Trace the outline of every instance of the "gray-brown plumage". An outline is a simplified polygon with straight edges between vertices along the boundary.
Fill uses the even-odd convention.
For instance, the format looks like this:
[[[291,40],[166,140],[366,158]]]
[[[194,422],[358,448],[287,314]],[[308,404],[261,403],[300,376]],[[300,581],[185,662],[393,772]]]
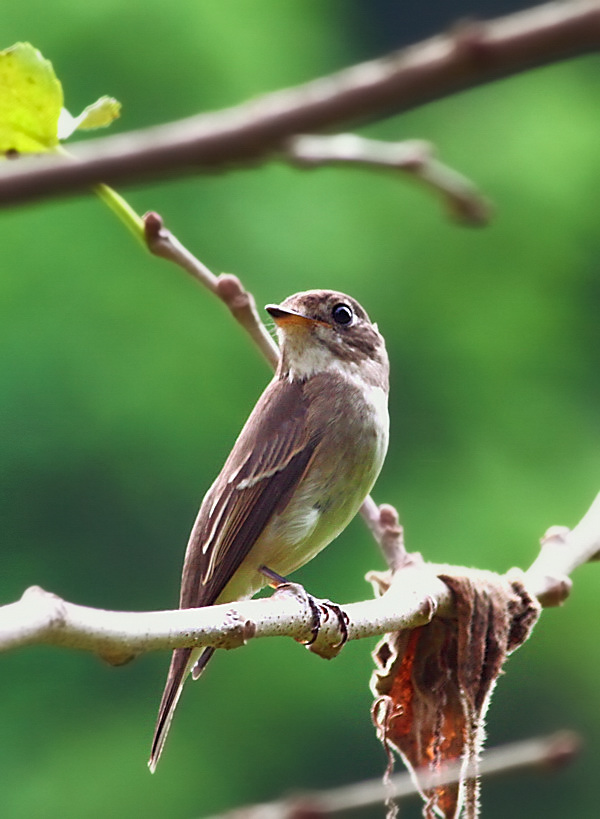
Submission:
[[[383,339],[362,308],[351,297],[332,291],[310,291],[290,297],[281,305],[267,308],[277,323],[282,355],[276,374],[260,398],[236,442],[218,478],[206,494],[190,536],[183,567],[180,608],[191,608],[248,598],[268,582],[259,569],[264,565],[284,576],[305,563],[340,533],[357,511],[380,471],[387,447],[388,425],[387,413],[388,365]],[[198,678],[215,649],[175,649],[160,707],[149,765],[155,770],[184,681],[189,670]]]

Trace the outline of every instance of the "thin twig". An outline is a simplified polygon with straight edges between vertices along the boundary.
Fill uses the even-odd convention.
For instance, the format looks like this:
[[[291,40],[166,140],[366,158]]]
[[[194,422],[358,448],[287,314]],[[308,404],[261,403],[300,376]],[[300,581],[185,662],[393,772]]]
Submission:
[[[399,522],[398,514],[395,508],[388,504],[382,504],[378,506],[369,495],[362,504],[360,511],[362,517],[386,559],[389,567],[395,572],[403,568],[422,564],[423,560],[420,554],[415,552],[410,553],[405,549],[403,529]]]
[[[46,156],[6,163],[0,181],[0,203],[12,205],[41,197],[82,191],[97,183],[115,184],[164,177],[166,173],[181,174],[251,164],[278,156],[292,136],[348,126],[358,121],[404,111],[463,90],[534,67],[597,50],[600,45],[600,2],[596,0],[573,0],[569,2],[553,2],[491,21],[465,25],[450,34],[435,37],[383,58],[355,66],[298,87],[273,93],[235,107],[140,131],[93,140],[72,147],[73,161]]]
[[[346,815],[349,811],[373,807],[391,798],[397,801],[418,794],[413,778],[407,773],[394,774],[385,784],[381,779],[375,779],[327,790],[301,793],[279,801],[244,807],[215,816],[210,819],[310,819],[335,815]],[[508,744],[488,751],[484,754],[480,763],[480,774],[485,777],[503,775],[532,768],[544,771],[555,769],[569,763],[576,757],[581,745],[578,735],[570,731],[561,731],[547,736]],[[455,783],[465,774],[462,763],[456,763],[434,774],[430,771],[418,771],[418,779],[424,789]]]
[[[546,607],[560,605],[566,598],[571,590],[572,582],[569,576],[577,566],[596,560],[600,549],[600,496],[599,494],[586,514],[574,529],[570,530],[566,527],[554,526],[548,529],[541,541],[541,549],[537,558],[525,574],[525,583],[530,592]]]
[[[193,276],[195,280],[224,302],[234,317],[246,331],[272,368],[276,369],[279,359],[279,349],[260,318],[253,295],[244,288],[238,277],[230,274],[216,275],[196,257],[166,228],[160,215],[151,211],[143,217],[147,246],[151,253],[175,264]],[[375,513],[379,519],[380,513],[374,501],[368,496],[362,506],[360,511],[370,527],[369,516]]]
[[[467,178],[435,158],[433,146],[429,143],[421,140],[390,142],[366,138],[353,134],[338,134],[331,136],[301,135],[293,138],[287,143],[285,155],[301,167],[316,167],[326,164],[351,164],[397,170],[409,175],[426,185],[441,196],[447,209],[455,220],[471,226],[482,226],[488,223],[491,215],[491,204]]]
[[[229,274],[216,275],[196,257],[165,227],[162,218],[156,213],[152,212],[144,215],[144,221],[147,246],[151,253],[174,263],[188,272],[202,285],[224,302],[235,319],[246,331],[274,370],[279,360],[279,350],[264,324],[260,320],[253,295],[245,290],[241,282],[236,276]]]

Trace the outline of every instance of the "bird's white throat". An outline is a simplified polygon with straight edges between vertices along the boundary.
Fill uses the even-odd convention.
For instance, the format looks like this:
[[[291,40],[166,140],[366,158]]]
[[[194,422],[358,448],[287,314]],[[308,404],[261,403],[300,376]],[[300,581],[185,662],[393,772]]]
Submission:
[[[278,335],[280,348],[285,350],[288,370],[287,377],[290,382],[296,380],[303,381],[318,373],[329,372],[335,372],[355,383],[360,388],[371,382],[368,377],[370,366],[376,362],[342,358],[328,345],[326,340],[322,341],[317,338],[307,339],[305,333],[288,333],[278,327]],[[320,328],[316,328],[316,333],[318,336]]]

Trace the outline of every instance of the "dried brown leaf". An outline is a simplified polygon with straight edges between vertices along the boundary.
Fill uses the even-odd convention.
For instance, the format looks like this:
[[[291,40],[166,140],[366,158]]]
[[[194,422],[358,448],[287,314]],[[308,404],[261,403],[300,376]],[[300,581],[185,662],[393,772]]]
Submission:
[[[484,718],[492,691],[507,656],[527,638],[539,613],[539,604],[529,596],[519,578],[507,579],[491,573],[466,570],[459,575],[438,574],[453,592],[456,618],[437,617],[429,624],[412,630],[386,635],[378,645],[373,655],[377,667],[371,682],[376,698],[374,716],[379,736],[388,752],[390,748],[398,752],[411,772],[425,801],[424,816],[428,819],[437,816],[447,819],[457,819],[464,804],[470,818],[478,815],[478,778],[463,776],[460,783],[424,789],[419,787],[419,770],[437,773],[448,763],[462,760],[466,769],[477,762],[484,736]]]

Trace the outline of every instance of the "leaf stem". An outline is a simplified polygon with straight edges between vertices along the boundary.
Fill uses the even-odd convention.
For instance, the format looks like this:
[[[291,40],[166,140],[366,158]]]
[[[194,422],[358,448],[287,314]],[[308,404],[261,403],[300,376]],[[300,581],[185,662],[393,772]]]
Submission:
[[[143,246],[147,248],[146,233],[144,221],[125,199],[112,188],[103,183],[99,183],[92,186],[92,190],[113,212]],[[55,153],[66,158],[73,159],[72,154],[61,145],[55,147]]]
[[[114,213],[144,247],[147,247],[144,222],[138,214],[129,204],[125,199],[112,188],[107,185],[101,183],[93,186],[92,190]]]

